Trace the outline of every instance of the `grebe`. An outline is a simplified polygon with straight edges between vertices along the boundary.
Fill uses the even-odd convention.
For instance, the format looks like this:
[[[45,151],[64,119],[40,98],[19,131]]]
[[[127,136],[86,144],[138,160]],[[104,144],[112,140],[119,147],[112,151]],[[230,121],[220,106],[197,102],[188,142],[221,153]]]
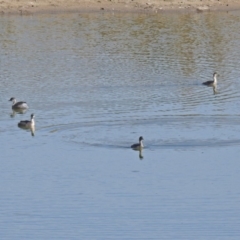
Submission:
[[[17,101],[13,96],[9,101],[12,101],[12,109],[14,110],[18,110],[27,109],[28,107],[27,103],[22,101],[18,102]]]
[[[213,78],[215,80],[211,81],[207,81],[202,83],[202,84],[207,86],[216,87],[217,83],[217,75],[219,75],[215,72],[214,71]]]
[[[143,139],[144,140],[142,136],[140,136],[139,139],[139,143],[138,143],[131,145],[131,148],[135,150],[140,150],[144,147],[143,143]]]
[[[34,114],[31,114],[31,120],[27,120],[21,121],[18,123],[18,127],[22,128],[26,128],[26,129],[34,127],[35,125],[34,116],[35,118]]]

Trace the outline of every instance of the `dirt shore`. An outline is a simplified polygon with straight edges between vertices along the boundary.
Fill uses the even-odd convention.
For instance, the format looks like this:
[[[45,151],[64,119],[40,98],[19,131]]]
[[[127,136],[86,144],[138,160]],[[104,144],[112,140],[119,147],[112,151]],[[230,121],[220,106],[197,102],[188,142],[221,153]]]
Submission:
[[[23,14],[46,13],[69,12],[111,11],[126,12],[150,12],[177,11],[196,11],[200,12],[205,11],[225,11],[240,10],[240,0],[31,0],[0,0],[0,14]]]

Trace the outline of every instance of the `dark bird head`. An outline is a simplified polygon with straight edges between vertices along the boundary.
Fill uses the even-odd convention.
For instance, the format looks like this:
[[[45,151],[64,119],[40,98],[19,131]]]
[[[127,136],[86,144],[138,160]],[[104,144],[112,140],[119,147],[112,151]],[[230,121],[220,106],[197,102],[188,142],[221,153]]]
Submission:
[[[139,142],[143,140],[144,140],[142,136],[139,137]]]
[[[10,101],[14,101],[15,99],[16,98],[12,97],[8,100]]]

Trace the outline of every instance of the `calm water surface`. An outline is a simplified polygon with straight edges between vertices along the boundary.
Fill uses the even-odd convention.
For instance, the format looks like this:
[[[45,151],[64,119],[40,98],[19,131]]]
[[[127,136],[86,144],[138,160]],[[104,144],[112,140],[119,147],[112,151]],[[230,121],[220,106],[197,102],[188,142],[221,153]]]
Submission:
[[[239,185],[240,121],[240,67],[240,12],[220,13],[166,15],[120,14],[75,14],[24,16],[1,16],[0,45],[1,72],[0,77],[0,145],[0,239],[212,239],[240,239],[240,189]],[[27,131],[18,128],[17,123],[21,120],[29,119],[31,112],[36,114],[36,129],[34,137]],[[31,108],[24,114],[13,114],[9,97],[27,101]],[[146,146],[140,159],[139,153],[128,148],[140,135],[144,137]],[[212,80],[213,71],[219,72],[217,91],[201,85],[203,81]]]

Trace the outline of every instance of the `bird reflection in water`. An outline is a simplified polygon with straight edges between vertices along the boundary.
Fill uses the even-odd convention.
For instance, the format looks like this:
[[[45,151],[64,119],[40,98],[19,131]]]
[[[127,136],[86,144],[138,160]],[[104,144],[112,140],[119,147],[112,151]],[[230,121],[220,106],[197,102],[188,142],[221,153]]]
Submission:
[[[143,159],[144,158],[142,154],[142,150],[139,150],[139,159]]]
[[[35,126],[28,127],[18,126],[20,128],[24,130],[29,131],[31,132],[31,136],[35,136]]]
[[[141,161],[144,157],[142,153],[142,149],[132,149],[135,151],[139,152],[139,158]]]
[[[213,93],[214,95],[217,94],[217,90],[216,86],[213,86]]]
[[[11,118],[15,117],[16,114],[23,114],[27,112],[27,109],[20,109],[16,110],[18,109],[13,109],[11,115],[10,113],[10,117],[13,117]]]

